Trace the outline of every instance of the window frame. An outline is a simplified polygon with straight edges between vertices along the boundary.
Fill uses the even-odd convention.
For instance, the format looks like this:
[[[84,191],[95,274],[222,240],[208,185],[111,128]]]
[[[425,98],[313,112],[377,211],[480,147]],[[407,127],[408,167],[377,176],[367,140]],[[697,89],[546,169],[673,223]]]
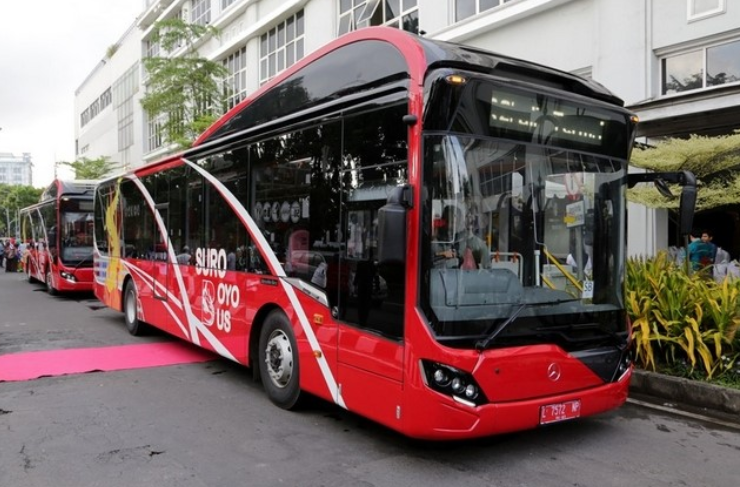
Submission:
[[[203,26],[207,26],[211,21],[211,4],[210,0],[193,0],[191,7],[191,23],[197,25]]]
[[[481,0],[455,0],[453,3],[451,12],[453,20],[453,23],[456,23],[464,21],[482,13],[490,11],[495,9],[501,7],[507,3],[511,2],[513,0],[498,0],[498,4],[493,6],[482,9],[480,5]],[[458,18],[457,12],[458,10],[458,4],[462,1],[470,1],[474,2],[474,12],[470,15],[466,16],[462,18]]]
[[[224,101],[226,105],[227,110],[232,108],[246,98],[247,94],[247,61],[246,44],[225,57],[222,61],[223,66],[227,69],[229,73],[223,80]]]
[[[387,10],[387,2],[384,0],[344,0],[344,2],[349,2],[344,11],[342,9],[343,0],[337,0],[339,2],[337,10],[338,15],[337,28],[337,36],[352,32],[361,28],[372,26],[385,26],[392,27],[404,30],[403,20],[415,13],[418,22],[419,4],[418,0],[398,0],[398,5],[399,11],[394,17],[389,17]],[[372,20],[377,14],[377,9],[381,9],[381,15],[382,23],[373,24]],[[410,1],[414,3],[407,7],[403,5]],[[344,20],[346,31],[341,27]],[[372,9],[368,13],[368,6]]]
[[[700,12],[696,12],[697,8],[697,0],[687,0],[687,21],[690,22],[701,20],[712,16],[724,14],[726,11],[726,0],[715,0],[718,6]]]
[[[259,49],[259,82],[261,86],[297,62],[305,56],[305,49],[306,35],[304,10],[302,9],[297,12],[285,18],[261,34],[259,38],[260,42]],[[274,60],[275,70],[271,74],[270,62]],[[292,51],[292,59],[288,54]]]
[[[740,84],[740,80],[726,83],[712,85],[708,85],[707,80],[707,69],[709,61],[708,52],[711,49],[736,43],[740,46],[740,38],[728,40],[724,40],[720,42],[716,42],[664,55],[659,58],[660,74],[659,72],[660,86],[660,97],[665,97],[678,96],[688,93],[693,93],[705,90],[710,90],[720,87]],[[702,61],[700,66],[702,86],[698,88],[694,88],[670,93],[666,93],[666,81],[667,77],[666,62],[670,59],[698,52],[701,52]]]

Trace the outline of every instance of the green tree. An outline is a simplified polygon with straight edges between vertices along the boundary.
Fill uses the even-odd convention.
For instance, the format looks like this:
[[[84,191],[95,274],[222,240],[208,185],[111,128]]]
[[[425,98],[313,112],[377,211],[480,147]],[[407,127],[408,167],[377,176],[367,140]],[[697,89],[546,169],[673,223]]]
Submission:
[[[74,170],[75,175],[75,179],[88,179],[93,180],[100,179],[115,169],[120,168],[118,163],[110,161],[108,156],[103,156],[95,159],[90,159],[83,157],[72,162],[61,161],[58,164],[70,167]]]
[[[222,64],[200,57],[196,45],[197,41],[207,35],[218,36],[218,30],[213,27],[187,23],[176,18],[161,21],[154,24],[151,41],[158,43],[164,53],[170,53],[184,46],[184,55],[173,57],[147,57],[142,60],[149,76],[147,94],[141,99],[142,106],[151,120],[160,120],[160,134],[164,144],[175,144],[180,148],[190,147],[199,134],[214,122],[223,111],[222,79],[228,75],[228,71]]]
[[[697,194],[696,211],[703,211],[740,203],[740,132],[730,135],[711,137],[693,135],[687,139],[667,139],[658,143],[652,148],[634,149],[630,162],[633,166],[657,172],[687,170],[692,171],[697,178],[699,187]],[[641,185],[628,191],[628,198],[632,201],[654,208],[678,209],[678,199],[669,200],[659,195],[657,191],[650,186]],[[680,194],[680,188],[675,188],[674,194]]]
[[[22,186],[16,185],[0,184],[0,233],[4,235],[16,234],[18,210],[34,204],[38,202],[43,189],[35,188],[31,186]],[[8,226],[10,224],[10,233]]]

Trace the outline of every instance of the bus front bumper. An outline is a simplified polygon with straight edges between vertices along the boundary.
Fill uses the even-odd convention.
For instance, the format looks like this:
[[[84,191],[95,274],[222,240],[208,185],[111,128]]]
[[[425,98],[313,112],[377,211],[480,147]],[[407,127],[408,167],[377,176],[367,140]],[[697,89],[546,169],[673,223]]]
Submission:
[[[563,394],[519,401],[471,406],[459,403],[428,390],[433,397],[429,397],[417,404],[425,404],[407,412],[406,427],[404,433],[410,436],[423,439],[447,440],[483,437],[531,429],[560,422],[573,421],[615,409],[626,403],[631,374],[631,370],[617,382]],[[562,409],[564,413],[561,417],[551,412]]]

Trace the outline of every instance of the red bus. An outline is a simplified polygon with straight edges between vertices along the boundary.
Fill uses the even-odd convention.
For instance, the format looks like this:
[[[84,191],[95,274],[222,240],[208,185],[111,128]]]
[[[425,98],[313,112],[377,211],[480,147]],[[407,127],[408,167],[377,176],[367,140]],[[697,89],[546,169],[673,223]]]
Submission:
[[[137,335],[150,325],[252,368],[272,402],[290,409],[307,392],[415,438],[441,439],[480,437],[595,414],[616,408],[626,400],[632,368],[624,289],[627,169],[635,131],[635,117],[622,108],[622,101],[594,82],[542,66],[461,45],[437,42],[390,28],[366,28],[343,36],[288,69],[218,120],[188,151],[100,183],[95,196],[95,293],[104,304],[123,312],[128,330]],[[694,188],[689,173],[671,179]]]
[[[96,182],[87,180],[66,181],[55,179],[42,194],[38,203],[20,210],[22,240],[28,247],[24,271],[30,282],[38,281],[45,283],[47,291],[52,295],[58,292],[90,292],[93,288],[93,199]]]

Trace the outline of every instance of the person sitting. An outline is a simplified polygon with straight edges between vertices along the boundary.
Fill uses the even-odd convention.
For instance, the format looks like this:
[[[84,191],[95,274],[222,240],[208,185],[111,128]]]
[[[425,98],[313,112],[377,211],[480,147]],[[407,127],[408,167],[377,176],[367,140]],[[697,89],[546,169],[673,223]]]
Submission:
[[[432,247],[433,251],[433,261],[435,267],[450,268],[459,268],[468,270],[480,268],[489,268],[491,264],[491,252],[485,241],[474,233],[471,225],[466,225],[466,220],[460,208],[453,205],[448,205],[443,210],[442,217],[435,222]]]
[[[176,256],[177,262],[178,264],[183,265],[189,265],[191,262],[191,257],[190,250],[188,246],[184,246],[182,249],[181,253]]]

